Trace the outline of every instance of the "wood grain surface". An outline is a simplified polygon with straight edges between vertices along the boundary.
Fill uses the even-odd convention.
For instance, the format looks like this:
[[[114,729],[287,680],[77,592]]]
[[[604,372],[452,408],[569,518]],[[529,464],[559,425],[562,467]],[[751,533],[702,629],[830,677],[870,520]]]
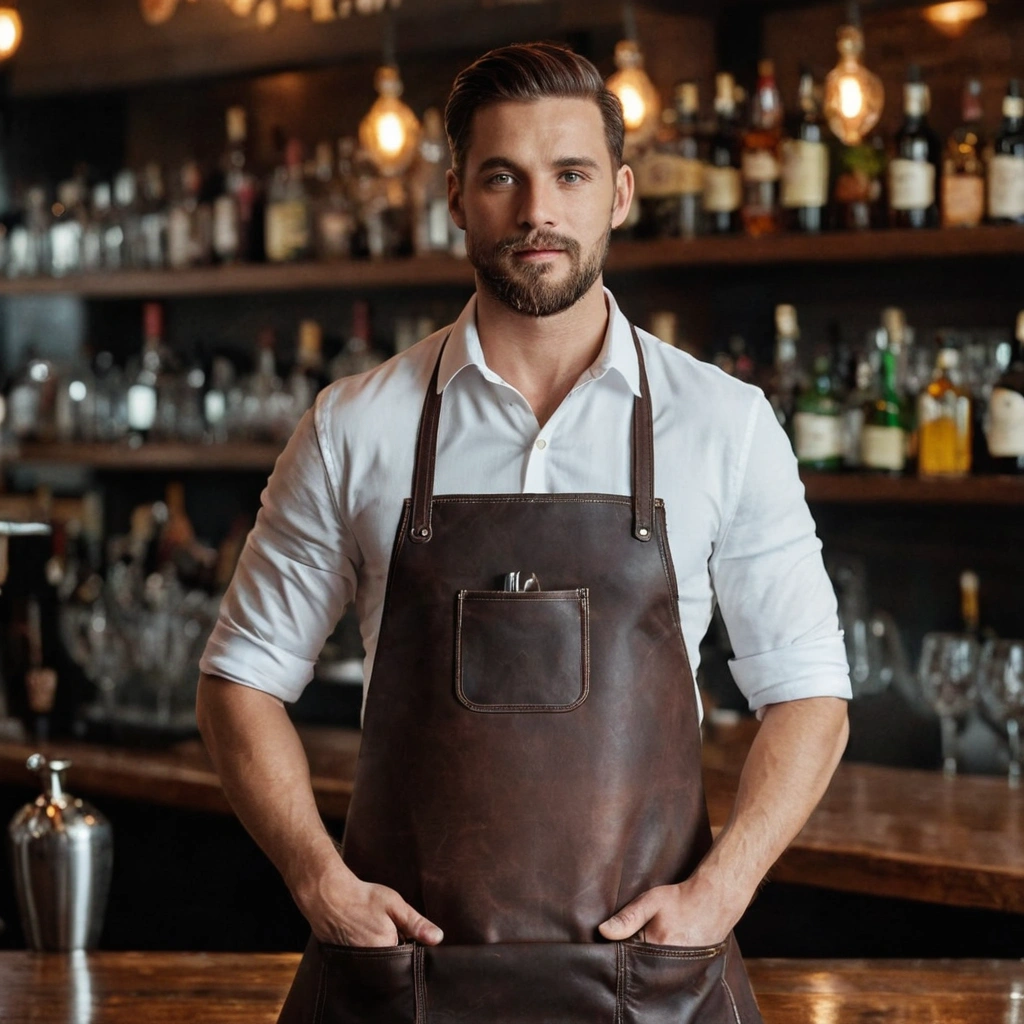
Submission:
[[[1024,913],[1024,790],[1011,791],[1001,777],[965,776],[948,780],[939,773],[843,762],[817,810],[770,874],[776,880],[869,894]],[[45,753],[70,757],[69,789],[75,794],[102,804],[104,795],[223,814],[230,811],[201,742],[195,739],[166,750],[127,750],[72,743],[43,745]],[[300,731],[310,759],[314,790],[321,813],[328,819],[342,819],[349,808],[360,734],[353,730],[303,727]],[[704,746],[706,788],[712,825],[719,828],[727,820],[752,732],[750,726],[713,730]],[[23,764],[36,745],[0,743],[0,783],[35,785]]]
[[[299,959],[296,954],[132,953],[97,952],[66,955],[0,952],[0,1020],[7,1024],[175,1024],[192,1021],[208,1024],[274,1024]],[[1017,961],[958,960],[932,961],[910,960],[772,960],[748,960],[748,969],[767,1024],[1017,1024],[1023,1019],[1024,965]],[[466,1024],[491,1024],[492,1017]]]

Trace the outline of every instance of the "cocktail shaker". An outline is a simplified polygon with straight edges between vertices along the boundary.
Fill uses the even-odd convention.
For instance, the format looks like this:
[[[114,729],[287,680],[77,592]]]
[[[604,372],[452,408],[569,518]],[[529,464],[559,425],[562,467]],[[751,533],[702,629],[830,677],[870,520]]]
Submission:
[[[40,776],[44,793],[16,814],[8,827],[18,903],[27,943],[35,950],[62,951],[94,948],[98,941],[108,896],[113,858],[112,830],[108,821],[96,809],[64,791],[64,775],[71,763],[66,760],[47,760],[42,754],[33,754],[25,766]]]

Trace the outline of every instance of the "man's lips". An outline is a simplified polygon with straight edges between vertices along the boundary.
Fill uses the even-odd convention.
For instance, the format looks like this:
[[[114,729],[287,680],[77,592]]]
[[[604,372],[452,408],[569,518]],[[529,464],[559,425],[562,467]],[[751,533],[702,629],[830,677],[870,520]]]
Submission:
[[[553,258],[563,253],[566,250],[554,248],[542,248],[540,249],[526,249],[517,251],[515,255],[520,258],[527,259],[542,259]]]

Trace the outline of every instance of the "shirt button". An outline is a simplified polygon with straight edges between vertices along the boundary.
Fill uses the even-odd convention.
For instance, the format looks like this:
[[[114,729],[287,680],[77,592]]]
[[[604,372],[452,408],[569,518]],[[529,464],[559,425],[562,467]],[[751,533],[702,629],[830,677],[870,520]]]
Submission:
[[[539,450],[545,449],[548,443],[543,439],[538,439],[535,443],[535,447]]]

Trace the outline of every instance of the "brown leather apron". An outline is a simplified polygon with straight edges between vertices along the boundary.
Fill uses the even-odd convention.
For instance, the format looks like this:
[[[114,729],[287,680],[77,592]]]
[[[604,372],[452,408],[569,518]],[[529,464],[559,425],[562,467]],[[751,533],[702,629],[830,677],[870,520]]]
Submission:
[[[735,941],[699,949],[603,940],[596,927],[642,892],[687,878],[712,844],[701,774],[701,742],[692,674],[682,636],[663,503],[654,497],[652,413],[642,351],[634,329],[641,384],[633,415],[632,495],[578,494],[433,495],[436,442],[441,403],[435,365],[420,423],[412,498],[406,500],[394,547],[343,852],[344,860],[359,878],[391,887],[445,932],[441,946],[341,947],[310,940],[278,1024],[762,1024]],[[537,574],[541,591],[504,592],[500,581],[511,570]]]

